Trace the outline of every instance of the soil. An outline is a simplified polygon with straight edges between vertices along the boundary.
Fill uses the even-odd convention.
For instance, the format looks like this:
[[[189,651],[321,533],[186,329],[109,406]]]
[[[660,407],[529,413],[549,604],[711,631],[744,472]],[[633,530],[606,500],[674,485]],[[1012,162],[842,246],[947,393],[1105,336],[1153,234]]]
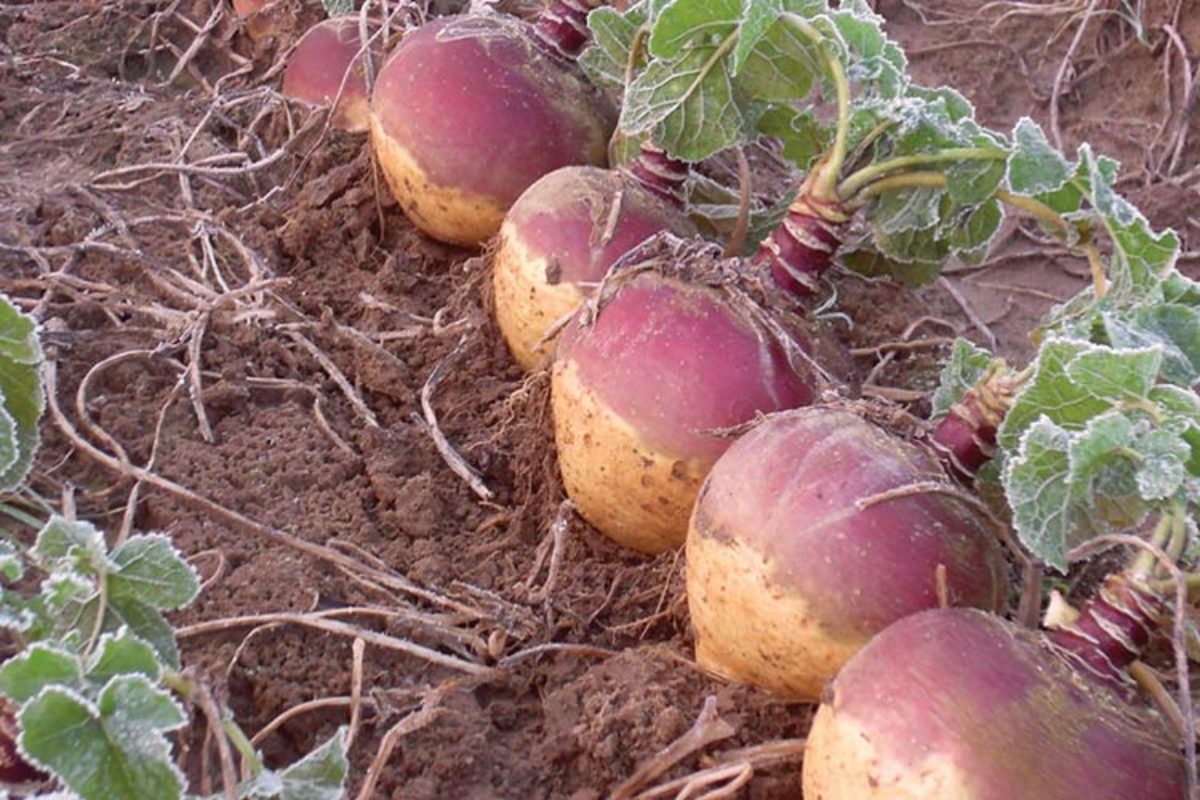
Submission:
[[[285,764],[347,722],[350,695],[361,686],[363,715],[351,753],[356,797],[388,732],[400,721],[371,796],[385,798],[600,798],[690,728],[710,696],[733,734],[655,780],[662,783],[713,763],[725,751],[805,736],[811,709],[713,679],[693,666],[679,555],[650,558],[624,552],[561,508],[543,374],[526,378],[511,361],[485,307],[486,257],[443,246],[415,232],[381,186],[362,137],[334,132],[275,94],[279,58],[320,8],[287,0],[299,16],[275,38],[251,42],[228,13],[215,18],[210,0],[45,1],[0,7],[0,288],[42,319],[64,423],[48,417],[33,486],[44,498],[72,497],[79,513],[115,535],[129,506],[135,529],[168,532],[206,580],[195,606],[174,616],[186,664],[209,682],[250,734],[303,702],[332,699],[285,722],[260,743],[270,764]],[[1027,114],[1049,128],[1053,95],[1064,146],[1087,142],[1125,163],[1122,188],[1158,225],[1176,227],[1189,253],[1200,243],[1200,131],[1182,108],[1181,49],[1200,54],[1200,15],[1179,14],[1186,1],[1146,0],[1141,40],[1118,14],[1083,17],[1086,3],[1026,4],[964,0],[882,0],[877,5],[923,83],[951,83],[973,100],[984,123],[1006,130]],[[958,333],[995,345],[1016,363],[1029,356],[1028,332],[1050,305],[1081,287],[1087,267],[1038,240],[1030,227],[1010,224],[983,269],[953,268],[946,281],[918,290],[842,275],[838,302],[854,324],[839,327],[851,347]],[[941,347],[897,356],[874,375],[878,385],[922,393],[934,385]],[[799,756],[756,771],[738,797],[798,797]],[[423,416],[422,388],[443,432],[492,494],[483,500],[442,459]],[[180,759],[197,787],[218,785],[197,712]],[[86,442],[195,493],[132,480],[117,461],[96,459]],[[479,676],[429,658],[428,651],[495,671]],[[297,612],[273,626],[247,616]],[[370,639],[355,669],[355,631]],[[290,546],[278,531],[326,550]],[[1055,76],[1077,37],[1063,81]],[[551,564],[556,522],[562,551]],[[1191,126],[1173,168],[1175,144]],[[859,358],[864,373],[880,356]],[[439,364],[444,379],[426,387]]]

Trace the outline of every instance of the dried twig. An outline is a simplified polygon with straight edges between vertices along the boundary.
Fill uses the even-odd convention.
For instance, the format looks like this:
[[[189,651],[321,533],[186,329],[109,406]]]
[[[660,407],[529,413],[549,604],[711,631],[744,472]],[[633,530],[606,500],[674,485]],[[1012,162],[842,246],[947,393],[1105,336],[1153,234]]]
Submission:
[[[348,753],[357,737],[361,721],[361,712],[365,646],[365,641],[357,637],[352,644],[352,662],[350,708],[350,723],[345,746]]]
[[[706,698],[697,720],[689,730],[636,770],[632,776],[617,787],[610,796],[610,800],[632,800],[641,789],[666,772],[682,760],[712,743],[733,736],[737,731],[717,714],[717,696],[711,695]]]
[[[208,687],[202,682],[197,685],[194,698],[204,715],[217,745],[221,764],[223,790],[226,800],[236,800],[238,783],[237,774],[229,741],[224,729],[224,717]]]
[[[570,528],[571,517],[575,509],[575,505],[569,498],[561,503],[551,528],[549,536],[551,543],[550,560],[546,580],[542,587],[530,594],[530,603],[542,603],[548,600],[556,582],[562,559],[566,536]],[[536,568],[540,572],[540,558]]]
[[[420,401],[424,414],[424,418],[415,417],[430,435],[440,455],[453,472],[465,481],[474,493],[483,500],[491,500],[495,495],[484,483],[480,474],[455,450],[439,427],[437,416],[432,404],[432,396],[443,378],[462,351],[469,338],[465,333],[456,345],[436,366],[425,383],[420,393]]]
[[[324,697],[301,703],[288,709],[274,718],[255,734],[250,740],[251,744],[257,747],[263,743],[267,738],[290,720],[309,712],[324,709],[349,707],[354,708],[356,704],[353,697]],[[365,702],[370,706],[374,708],[374,701],[368,698]],[[346,745],[347,751],[351,741],[348,737]]]
[[[272,625],[291,624],[320,630],[337,635],[356,638],[385,649],[396,650],[451,669],[473,675],[483,675],[492,671],[489,667],[444,654],[400,637],[383,634],[329,618],[326,614],[314,613],[277,612],[227,618],[185,626],[177,630],[177,637],[183,639],[245,625]]]
[[[383,769],[401,738],[425,727],[436,719],[444,709],[439,708],[441,702],[451,689],[458,687],[451,685],[444,685],[427,693],[420,708],[400,720],[386,733],[367,772],[364,782],[357,796],[357,800],[368,800],[375,796],[375,789]]]
[[[997,346],[997,338],[989,326],[981,319],[967,300],[950,280],[944,277],[940,277],[937,282],[956,302],[975,328],[982,333],[991,349],[995,350]]]

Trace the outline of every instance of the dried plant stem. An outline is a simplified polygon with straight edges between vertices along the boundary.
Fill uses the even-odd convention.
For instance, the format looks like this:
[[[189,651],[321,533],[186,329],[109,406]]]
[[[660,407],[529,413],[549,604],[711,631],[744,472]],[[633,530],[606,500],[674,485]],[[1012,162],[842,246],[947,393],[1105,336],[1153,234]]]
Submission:
[[[217,745],[221,767],[223,790],[226,800],[236,800],[238,780],[231,748],[224,727],[224,717],[206,684],[197,683],[193,697],[205,716],[208,726]]]
[[[350,715],[349,728],[346,741],[346,751],[350,751],[357,736],[361,722],[361,715],[365,646],[365,640],[356,637],[352,645],[351,695],[350,700]]]
[[[180,639],[220,630],[225,630],[238,625],[268,625],[289,624],[307,627],[342,636],[357,638],[381,648],[399,651],[442,666],[472,675],[483,675],[492,672],[490,667],[444,654],[402,638],[378,633],[347,623],[312,614],[282,612],[253,615],[198,624],[182,628],[176,633]]]
[[[335,708],[354,708],[355,702],[353,697],[326,697],[304,702],[290,708],[277,716],[268,723],[250,739],[251,744],[258,748],[267,738],[292,719],[312,711]],[[374,707],[374,702],[368,698],[365,702],[369,706]],[[347,751],[351,739],[347,738]]]
[[[440,704],[445,695],[455,686],[445,685],[427,693],[420,708],[401,719],[385,735],[368,770],[363,784],[357,796],[357,800],[369,800],[375,796],[375,789],[383,769],[401,738],[425,727],[437,718],[442,711]]]
[[[468,340],[468,336],[464,334],[455,346],[436,366],[426,381],[420,393],[420,402],[424,415],[423,419],[424,427],[431,437],[440,455],[453,472],[460,477],[479,498],[486,501],[493,498],[494,494],[486,485],[479,474],[453,447],[440,428],[437,416],[432,404],[432,397],[438,386],[460,354]]]
[[[628,779],[619,785],[610,796],[610,800],[630,800],[638,795],[641,789],[665,773],[683,759],[717,741],[729,738],[735,734],[735,729],[718,715],[716,695],[710,695],[705,699],[701,712],[690,729],[644,764]]]

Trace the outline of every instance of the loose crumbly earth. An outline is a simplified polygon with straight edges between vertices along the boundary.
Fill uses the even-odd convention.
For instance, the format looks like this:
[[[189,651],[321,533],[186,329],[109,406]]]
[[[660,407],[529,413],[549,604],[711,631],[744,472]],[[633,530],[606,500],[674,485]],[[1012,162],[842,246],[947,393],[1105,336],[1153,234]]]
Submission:
[[[733,733],[652,782],[666,782],[713,764],[722,751],[804,736],[812,709],[709,678],[693,667],[679,556],[643,557],[619,550],[577,519],[559,515],[562,492],[553,459],[544,375],[525,380],[486,314],[486,261],[420,237],[390,201],[359,137],[332,132],[273,93],[283,52],[319,14],[318,4],[284,0],[299,15],[273,40],[249,42],[228,14],[215,18],[211,1],[49,0],[0,6],[0,289],[40,316],[58,376],[56,399],[78,438],[48,418],[33,486],[52,502],[71,492],[81,513],[115,534],[136,487],[134,527],[167,531],[207,581],[197,604],[176,616],[186,663],[208,679],[252,735],[289,708],[326,697],[336,702],[297,714],[261,742],[269,763],[286,763],[346,722],[354,680],[353,635],[307,624],[332,619],[384,637],[366,645],[361,674],[363,718],[352,751],[354,796],[392,725],[424,707],[383,764],[373,795],[382,798],[602,798],[692,725],[709,696]],[[1174,225],[1192,251],[1200,247],[1200,130],[1194,121],[1171,166],[1183,130],[1181,49],[1200,54],[1200,18],[1185,0],[1147,0],[1142,40],[1114,13],[1091,17],[1059,85],[1058,126],[1068,148],[1085,139],[1126,163],[1122,188],[1159,226]],[[878,5],[924,83],[952,83],[974,101],[984,122],[1005,129],[1026,113],[1050,125],[1050,97],[1087,3],[981,3],[976,0],[881,0]],[[1030,325],[1054,302],[1079,288],[1085,267],[1010,225],[989,264],[917,292],[846,276],[839,279],[840,304],[854,321],[845,338],[854,347],[964,333],[1023,361]],[[141,465],[221,507],[345,554],[349,568],[300,550],[160,486],[136,485],[86,452],[84,441]],[[941,348],[896,355],[873,376],[879,386],[923,393],[933,384]],[[443,368],[425,396],[446,438],[494,495],[485,501],[446,465],[425,424],[420,393],[439,364]],[[797,797],[798,755],[757,770],[739,797]],[[220,786],[214,759],[202,760],[204,720],[195,713],[182,760],[197,788]],[[497,665],[496,672],[477,677],[386,645],[413,641],[467,665]],[[284,612],[323,612],[265,628],[239,617]],[[398,589],[398,576],[414,583],[422,596]],[[859,357],[864,374],[882,356]],[[216,631],[188,626],[224,620]]]

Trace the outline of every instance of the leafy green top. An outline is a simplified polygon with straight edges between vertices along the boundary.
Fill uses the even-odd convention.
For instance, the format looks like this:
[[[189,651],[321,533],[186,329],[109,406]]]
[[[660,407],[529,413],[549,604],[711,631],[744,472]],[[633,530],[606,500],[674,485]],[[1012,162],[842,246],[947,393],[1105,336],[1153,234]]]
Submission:
[[[643,0],[623,12],[599,8],[588,17],[596,40],[579,61],[597,83],[625,92],[619,128],[626,137],[648,137],[674,157],[695,161],[764,134],[781,140],[786,156],[804,170],[825,163],[837,179],[847,156],[854,170],[839,187],[832,179],[827,199],[863,209],[866,231],[847,248],[846,264],[866,272],[888,271],[915,281],[929,279],[950,255],[979,259],[1003,217],[993,194],[1003,178],[1004,140],[975,123],[972,108],[961,95],[949,89],[927,90],[908,81],[904,52],[882,32],[881,19],[861,0],[850,0],[831,10],[824,0]],[[939,167],[936,179],[924,171],[907,181],[897,175],[931,163]],[[834,116],[817,111],[818,104],[837,106]]]
[[[177,800],[183,797],[186,781],[173,760],[167,734],[185,725],[189,717],[169,689],[188,693],[191,683],[178,673],[179,659],[174,633],[161,613],[190,604],[200,589],[195,573],[164,535],[136,535],[110,551],[101,533],[90,524],[56,517],[44,526],[27,556],[9,542],[0,542],[0,574],[8,585],[21,579],[30,565],[45,575],[37,595],[29,597],[6,587],[0,589],[0,624],[26,646],[0,666],[0,693],[18,704],[21,733],[18,742],[22,754],[84,800]],[[293,800],[337,800],[347,773],[344,730],[305,758],[279,772],[260,769],[240,790],[239,797]]]
[[[38,422],[44,410],[44,397],[39,370],[43,355],[33,320],[19,312],[9,299],[0,294],[0,493],[9,492],[21,485],[30,467],[38,442]]]
[[[1037,556],[1060,570],[1067,569],[1070,549],[1098,535],[1139,528],[1150,517],[1190,510],[1200,497],[1200,398],[1192,388],[1200,379],[1200,286],[1175,270],[1180,241],[1173,231],[1155,232],[1141,213],[1114,190],[1119,166],[1083,144],[1072,162],[1054,149],[1036,123],[1023,118],[1015,127],[1005,173],[1009,191],[1050,211],[1051,230],[1096,259],[1105,272],[1092,286],[1050,312],[1037,334],[1041,342],[1034,361],[1021,373],[1022,383],[999,429],[996,465],[1020,540]],[[989,353],[963,343],[946,367],[935,410],[943,414],[988,367]],[[1103,231],[1108,257],[1103,260],[1095,239]]]

